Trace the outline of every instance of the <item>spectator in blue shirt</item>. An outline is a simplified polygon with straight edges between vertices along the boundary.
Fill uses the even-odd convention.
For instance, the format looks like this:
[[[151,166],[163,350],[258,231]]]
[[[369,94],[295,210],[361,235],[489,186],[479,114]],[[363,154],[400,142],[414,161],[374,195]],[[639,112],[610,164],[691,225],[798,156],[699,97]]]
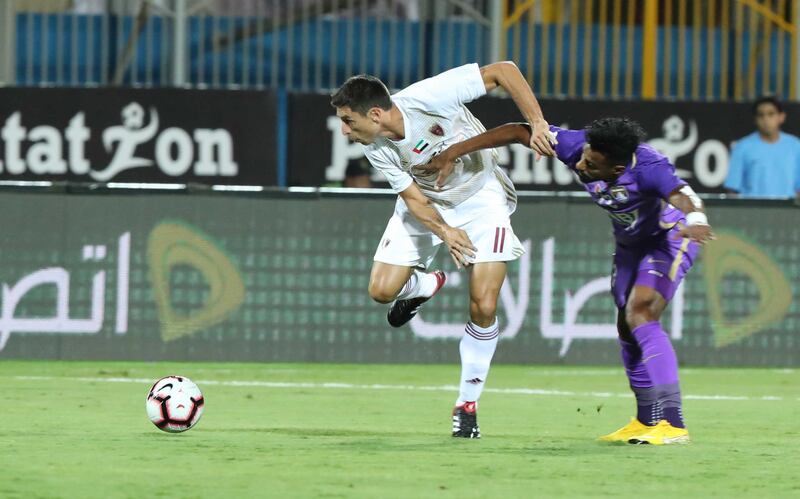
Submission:
[[[768,197],[785,198],[800,197],[800,139],[793,135],[782,132],[781,127],[786,117],[781,102],[772,96],[764,96],[755,101],[753,109],[757,131],[738,140],[733,147],[728,176],[724,184],[727,191],[746,197]]]

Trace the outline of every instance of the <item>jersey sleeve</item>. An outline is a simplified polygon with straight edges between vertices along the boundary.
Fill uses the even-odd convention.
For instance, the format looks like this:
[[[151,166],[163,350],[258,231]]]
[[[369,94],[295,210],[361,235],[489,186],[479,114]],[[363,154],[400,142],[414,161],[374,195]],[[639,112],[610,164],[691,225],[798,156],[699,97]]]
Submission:
[[[653,162],[641,165],[637,165],[638,173],[637,177],[641,191],[657,195],[661,198],[666,200],[677,189],[688,184],[679,178],[675,172],[675,168],[667,159],[662,157],[658,160]]]
[[[410,186],[413,181],[412,176],[401,169],[385,155],[377,151],[365,149],[365,154],[371,165],[383,174],[387,181],[395,192],[399,194]]]
[[[555,135],[558,142],[555,146],[556,157],[573,170],[575,165],[580,159],[583,151],[583,147],[586,141],[584,130],[573,130],[565,129],[550,125],[550,131]]]
[[[743,143],[741,142],[733,146],[733,148],[730,161],[728,174],[724,183],[725,188],[738,192],[742,192],[744,176],[744,160]]]
[[[395,95],[412,100],[420,107],[427,110],[446,114],[456,112],[461,105],[472,101],[486,94],[486,88],[478,64],[472,63],[451,69],[437,75],[420,81],[409,86]]]

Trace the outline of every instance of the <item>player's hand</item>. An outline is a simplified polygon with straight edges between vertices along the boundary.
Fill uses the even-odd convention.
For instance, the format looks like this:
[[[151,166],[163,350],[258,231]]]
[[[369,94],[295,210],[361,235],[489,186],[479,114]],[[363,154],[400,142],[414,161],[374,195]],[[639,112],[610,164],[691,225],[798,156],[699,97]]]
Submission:
[[[707,242],[715,239],[711,226],[707,225],[697,224],[698,225],[687,226],[683,226],[679,232],[673,237],[678,238],[687,238],[703,246]]]
[[[437,177],[435,183],[435,188],[440,191],[447,179],[453,173],[458,158],[451,156],[446,150],[432,157],[428,163],[414,168],[414,172],[423,176],[437,173]]]
[[[443,240],[448,247],[451,255],[458,269],[470,265],[475,256],[477,249],[472,243],[466,232],[461,229],[449,227],[445,230]]]
[[[544,120],[541,120],[530,123],[531,131],[530,148],[537,153],[537,160],[542,156],[555,156],[555,151],[554,147],[558,142],[554,134],[550,131],[548,122]]]

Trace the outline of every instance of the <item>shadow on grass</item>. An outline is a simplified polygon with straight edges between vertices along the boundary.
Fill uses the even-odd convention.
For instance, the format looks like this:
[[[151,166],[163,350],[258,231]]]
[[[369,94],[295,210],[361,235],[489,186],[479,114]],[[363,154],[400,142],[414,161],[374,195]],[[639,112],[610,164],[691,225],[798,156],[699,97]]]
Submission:
[[[444,452],[454,451],[479,454],[486,453],[502,455],[523,454],[533,456],[557,456],[574,457],[576,453],[585,455],[596,454],[613,454],[632,446],[616,445],[575,437],[558,439],[527,435],[508,434],[485,436],[479,440],[461,439],[452,438],[449,434],[438,431],[419,432],[397,431],[390,432],[364,429],[278,427],[250,427],[246,428],[206,428],[201,431],[205,434],[224,436],[234,434],[294,437],[301,439],[316,439],[315,445],[358,448],[362,450],[415,450],[434,447]]]
[[[408,432],[389,432],[373,430],[335,429],[337,428],[304,428],[282,427],[247,427],[245,428],[222,428],[204,429],[203,431],[207,433],[262,433],[306,437],[370,437],[393,438],[408,436]],[[427,435],[437,435],[437,433],[423,433],[417,432],[414,436]]]

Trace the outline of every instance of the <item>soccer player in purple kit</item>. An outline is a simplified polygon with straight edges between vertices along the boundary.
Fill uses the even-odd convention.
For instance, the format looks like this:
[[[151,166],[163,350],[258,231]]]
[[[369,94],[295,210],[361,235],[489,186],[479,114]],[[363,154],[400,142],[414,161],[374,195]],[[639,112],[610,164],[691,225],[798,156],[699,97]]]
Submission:
[[[624,427],[599,439],[605,441],[660,445],[689,442],[689,435],[683,420],[677,358],[668,336],[660,324],[660,318],[686,273],[691,267],[702,245],[713,237],[702,202],[687,183],[676,176],[674,167],[666,157],[644,142],[644,130],[635,122],[625,118],[608,117],[596,120],[584,130],[570,130],[549,126],[556,141],[556,156],[576,174],[597,205],[606,210],[611,219],[616,245],[613,261],[611,290],[618,310],[617,326],[623,364],[637,403],[637,415]],[[513,123],[504,125],[454,145],[440,153],[424,169],[439,172],[437,183],[446,179],[459,157],[472,151],[514,143],[530,144],[530,129],[526,124]]]

